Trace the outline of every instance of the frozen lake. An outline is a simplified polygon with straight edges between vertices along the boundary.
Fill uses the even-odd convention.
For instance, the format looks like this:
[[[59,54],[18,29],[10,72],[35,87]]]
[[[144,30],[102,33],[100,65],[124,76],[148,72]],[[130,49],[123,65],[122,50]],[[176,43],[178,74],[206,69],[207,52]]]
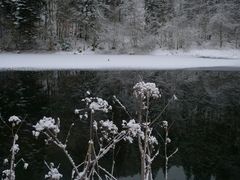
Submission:
[[[65,53],[62,54],[57,53],[55,54],[0,54],[0,70],[69,70],[134,70],[164,70],[187,69],[192,69],[227,70],[240,70],[240,57],[228,54],[224,56],[225,55],[221,53],[215,55],[211,53],[179,54],[165,54],[163,53],[159,55],[94,55],[67,54]]]

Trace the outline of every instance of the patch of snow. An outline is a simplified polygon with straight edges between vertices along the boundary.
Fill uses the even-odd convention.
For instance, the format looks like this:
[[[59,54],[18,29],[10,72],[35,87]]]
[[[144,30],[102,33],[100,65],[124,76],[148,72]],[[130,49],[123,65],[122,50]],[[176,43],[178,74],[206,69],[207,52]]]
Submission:
[[[232,50],[234,49],[229,50],[225,50],[211,49],[206,49],[202,50],[191,50],[189,53],[189,55],[197,57],[205,58],[222,59],[231,59],[240,58],[240,51],[238,50]]]
[[[185,51],[186,50],[167,50],[157,49],[153,51],[149,54],[156,56],[174,56],[172,55],[179,56],[189,56],[201,58],[218,59],[240,59],[240,50],[234,49],[193,49]]]

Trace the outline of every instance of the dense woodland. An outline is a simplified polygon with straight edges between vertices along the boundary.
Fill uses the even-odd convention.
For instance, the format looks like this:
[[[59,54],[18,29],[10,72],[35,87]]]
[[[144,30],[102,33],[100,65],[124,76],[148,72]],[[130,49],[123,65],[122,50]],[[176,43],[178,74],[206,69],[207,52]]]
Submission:
[[[31,0],[0,0],[0,50],[6,51],[13,50],[76,50],[80,52],[84,51],[85,49],[98,50],[102,52],[131,53],[147,52],[155,48],[176,49],[186,49],[192,47],[223,47],[240,48],[240,0],[39,0],[35,1]]]

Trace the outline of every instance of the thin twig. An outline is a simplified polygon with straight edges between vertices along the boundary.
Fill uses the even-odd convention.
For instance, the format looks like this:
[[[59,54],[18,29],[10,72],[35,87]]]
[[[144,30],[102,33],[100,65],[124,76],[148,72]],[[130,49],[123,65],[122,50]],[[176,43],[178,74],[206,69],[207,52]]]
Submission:
[[[168,156],[168,160],[169,159],[175,154],[178,152],[178,148],[176,148],[176,149],[173,153]]]
[[[129,117],[130,119],[134,119],[132,117],[125,106],[121,103],[119,99],[114,95],[113,97],[114,99],[121,107]]]
[[[1,115],[0,114],[0,119],[3,123],[4,125],[8,127],[11,132],[12,130],[12,128],[3,120]]]
[[[150,125],[154,124],[162,115],[165,111],[166,109],[172,101],[173,100],[173,96],[168,102],[167,104],[156,118],[152,121]]]
[[[102,170],[114,180],[118,180],[113,176],[105,169],[100,166],[98,167]]]
[[[21,162],[26,163],[26,162],[22,157],[20,160],[19,159],[15,165],[16,166]]]
[[[74,123],[72,123],[68,131],[65,141],[65,146],[68,142],[69,136],[70,136],[72,127],[74,126]]]
[[[164,144],[164,139],[160,133],[155,129],[154,129],[157,134],[161,139]],[[159,124],[156,125],[161,126]]]

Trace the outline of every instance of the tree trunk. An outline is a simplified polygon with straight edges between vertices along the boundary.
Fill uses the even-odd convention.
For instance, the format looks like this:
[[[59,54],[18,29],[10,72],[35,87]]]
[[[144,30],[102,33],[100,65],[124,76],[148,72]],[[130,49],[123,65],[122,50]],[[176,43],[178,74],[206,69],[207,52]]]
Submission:
[[[220,48],[222,48],[223,44],[223,24],[221,23],[220,22],[219,35]]]

